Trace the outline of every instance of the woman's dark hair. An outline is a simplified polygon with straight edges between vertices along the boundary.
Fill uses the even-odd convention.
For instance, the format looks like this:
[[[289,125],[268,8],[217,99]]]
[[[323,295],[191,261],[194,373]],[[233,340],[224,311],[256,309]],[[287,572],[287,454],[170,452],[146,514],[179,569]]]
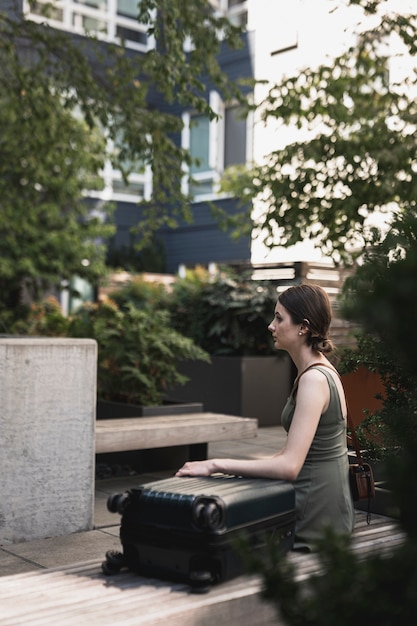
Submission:
[[[327,293],[320,287],[316,285],[304,284],[300,284],[289,288],[278,296],[278,300],[285,308],[289,313],[294,324],[303,324],[308,329],[307,338],[307,343],[316,351],[324,353],[330,353],[334,347],[332,342],[329,337],[329,329],[332,317],[331,305]]]

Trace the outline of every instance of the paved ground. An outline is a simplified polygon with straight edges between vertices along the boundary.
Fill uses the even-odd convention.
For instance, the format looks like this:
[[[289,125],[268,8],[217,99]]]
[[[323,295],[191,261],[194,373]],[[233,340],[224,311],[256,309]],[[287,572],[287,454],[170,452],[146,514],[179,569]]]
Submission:
[[[165,471],[130,477],[101,480],[96,482],[94,524],[93,530],[60,537],[0,546],[0,576],[28,572],[39,569],[58,567],[90,560],[103,558],[107,550],[120,549],[119,534],[119,516],[111,513],[107,510],[107,499],[110,494],[122,492],[134,485],[166,477],[173,473]],[[256,439],[215,443],[209,445],[209,457],[256,458],[272,455],[280,449],[286,436],[282,426],[259,429]]]

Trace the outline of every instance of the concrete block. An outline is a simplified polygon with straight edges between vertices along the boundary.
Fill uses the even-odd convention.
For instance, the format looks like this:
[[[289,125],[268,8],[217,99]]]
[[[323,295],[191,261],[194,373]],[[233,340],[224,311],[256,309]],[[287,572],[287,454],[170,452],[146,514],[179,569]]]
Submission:
[[[63,535],[92,528],[94,503],[94,444],[97,368],[97,343],[93,340],[85,339],[14,337],[0,337],[0,464],[1,486],[0,513],[0,543],[13,543]]]

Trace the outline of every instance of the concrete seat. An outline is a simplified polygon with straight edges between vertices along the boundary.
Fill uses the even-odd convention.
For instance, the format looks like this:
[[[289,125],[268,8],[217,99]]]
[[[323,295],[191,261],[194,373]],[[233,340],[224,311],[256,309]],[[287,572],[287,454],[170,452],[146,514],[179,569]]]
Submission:
[[[205,458],[207,454],[207,446],[208,442],[245,439],[256,437],[258,425],[257,419],[205,412],[174,415],[143,417],[134,417],[114,419],[98,420],[95,427],[95,448],[96,454],[103,453],[160,448],[186,445],[190,446],[190,458],[195,457]]]

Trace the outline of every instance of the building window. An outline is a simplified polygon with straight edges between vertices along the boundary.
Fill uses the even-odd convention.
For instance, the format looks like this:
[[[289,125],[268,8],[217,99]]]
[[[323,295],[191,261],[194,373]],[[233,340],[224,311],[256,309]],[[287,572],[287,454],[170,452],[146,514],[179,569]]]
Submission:
[[[127,174],[127,180],[123,177],[122,172],[114,167],[109,161],[104,173],[104,177],[108,196],[114,200],[134,202],[143,199],[150,199],[152,188],[152,175],[150,167],[144,163],[142,159],[132,159],[121,154],[124,144],[123,137],[120,135],[117,140],[108,142],[108,151],[122,159],[121,164],[124,170]]]
[[[226,14],[230,21],[235,25],[241,27],[246,27],[248,19],[248,2],[244,0],[227,0],[227,9]]]
[[[210,120],[206,117],[202,115],[191,115],[189,118],[189,149],[193,162],[190,168],[190,173],[196,182],[189,191],[195,197],[203,195],[213,195],[213,189],[214,175],[210,163]]]
[[[194,161],[190,168],[190,172],[193,174],[199,174],[207,171],[210,169],[209,148],[210,126],[210,122],[208,118],[202,115],[193,115],[190,119],[190,152]]]
[[[149,167],[130,173],[126,182],[124,179],[121,172],[113,167],[110,161],[107,161],[103,171],[101,173],[104,184],[103,190],[88,190],[85,195],[88,197],[108,202],[115,201],[126,202],[134,204],[143,199],[149,200],[152,192],[152,175]]]
[[[145,52],[152,44],[148,41],[146,25],[140,24],[137,19],[138,11],[138,0],[57,0],[52,3],[48,0],[38,0],[30,6],[28,1],[24,0],[25,15],[29,18],[39,22],[46,22],[56,28],[80,34],[93,34],[106,41],[119,43],[124,42],[126,46]]]
[[[233,106],[225,109],[225,130],[224,153],[224,168],[233,165],[242,164],[246,163],[248,155],[247,150],[248,143],[247,140],[247,119],[242,116],[242,108],[239,106]]]
[[[233,25],[241,27],[246,27],[248,19],[248,0],[209,0],[217,13],[228,18]]]
[[[196,201],[200,201],[208,196],[212,198],[216,194],[218,182],[225,168],[229,166],[247,163],[251,158],[251,143],[247,140],[251,135],[249,131],[252,121],[252,117],[242,117],[242,110],[239,105],[225,106],[218,95],[213,92],[210,97],[211,108],[219,115],[219,120],[211,120],[200,114],[185,113],[183,117],[184,127],[182,141],[183,147],[189,150],[193,161],[189,171],[195,183],[191,188],[183,190],[192,194]]]

